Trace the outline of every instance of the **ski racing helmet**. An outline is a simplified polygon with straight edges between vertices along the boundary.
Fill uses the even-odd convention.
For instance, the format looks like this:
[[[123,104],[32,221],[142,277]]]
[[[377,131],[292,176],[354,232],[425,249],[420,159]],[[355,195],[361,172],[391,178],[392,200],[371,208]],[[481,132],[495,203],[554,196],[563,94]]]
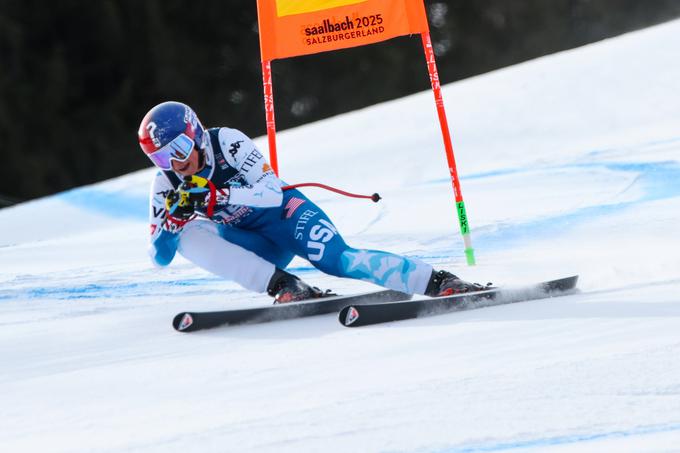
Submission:
[[[208,135],[194,111],[188,106],[180,102],[168,101],[155,106],[144,116],[138,131],[139,145],[156,167],[166,171],[172,169],[172,159],[183,163],[189,158],[195,146],[204,150],[208,142]]]

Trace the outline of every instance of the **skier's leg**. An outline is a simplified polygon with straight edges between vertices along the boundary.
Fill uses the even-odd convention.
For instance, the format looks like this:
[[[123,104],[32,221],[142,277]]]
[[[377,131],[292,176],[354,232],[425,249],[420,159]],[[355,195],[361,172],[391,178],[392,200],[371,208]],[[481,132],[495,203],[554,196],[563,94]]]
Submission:
[[[337,230],[321,210],[318,222],[310,228],[305,245],[306,258],[317,268],[326,273],[337,276],[364,280],[391,289],[411,294],[422,294],[430,296],[441,296],[483,290],[488,288],[478,284],[467,282],[446,271],[435,271],[432,266],[417,259],[377,250],[357,249],[347,246]]]
[[[285,303],[315,298],[324,297],[326,293],[301,281],[298,277],[289,273],[284,270],[294,256],[292,252],[282,249],[279,245],[256,232],[219,224],[218,230],[221,237],[234,244],[239,245],[276,265],[276,269],[269,282],[266,289],[268,294],[274,298],[276,303]]]
[[[341,253],[339,261],[340,265],[338,275],[368,281],[387,288],[411,294],[424,294],[433,271],[433,267],[417,259],[382,251],[361,249],[356,249],[348,247]]]
[[[258,292],[266,291],[276,268],[275,264],[240,246],[226,240],[220,236],[218,225],[203,221],[193,221],[186,225],[179,237],[178,250],[181,255],[198,266],[214,274],[237,283],[247,289]]]
[[[298,192],[294,197],[305,202],[296,205],[295,212],[290,216],[290,210],[284,210],[284,214],[280,216],[280,220],[263,225],[258,231],[299,256],[305,258],[314,266],[325,273],[335,276],[365,280],[390,289],[411,293],[424,294],[433,273],[433,267],[419,260],[382,251],[354,249],[348,246],[325,212]],[[282,206],[286,206],[289,196],[287,193]]]
[[[217,229],[220,236],[233,244],[238,245],[250,251],[281,268],[285,269],[295,256],[293,252],[285,250],[273,241],[256,232],[233,227],[226,225],[217,225]]]

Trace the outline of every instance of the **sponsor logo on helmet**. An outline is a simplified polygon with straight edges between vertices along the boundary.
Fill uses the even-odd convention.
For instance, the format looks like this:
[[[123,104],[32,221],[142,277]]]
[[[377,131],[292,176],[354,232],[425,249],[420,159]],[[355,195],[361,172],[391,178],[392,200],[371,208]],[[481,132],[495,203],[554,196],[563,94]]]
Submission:
[[[156,137],[155,132],[157,128],[157,126],[155,122],[149,122],[146,127],[146,128],[153,143],[157,148],[161,148],[161,143],[160,138]]]
[[[193,130],[196,130],[198,125],[198,119],[195,113],[192,109],[187,106],[185,106],[184,122],[191,125]]]
[[[185,330],[193,324],[193,318],[189,313],[185,313],[182,318],[179,324],[178,329],[178,330],[182,331]]]
[[[359,318],[359,314],[358,310],[354,307],[350,306],[347,312],[344,323],[345,326],[348,326],[354,323]]]

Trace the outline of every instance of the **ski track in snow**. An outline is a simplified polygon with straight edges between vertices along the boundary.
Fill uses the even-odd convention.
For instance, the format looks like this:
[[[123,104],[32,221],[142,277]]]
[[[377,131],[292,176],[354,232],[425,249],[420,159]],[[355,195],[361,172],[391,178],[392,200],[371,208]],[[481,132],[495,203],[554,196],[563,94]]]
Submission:
[[[668,424],[648,426],[640,426],[632,428],[628,430],[621,430],[606,432],[592,432],[575,435],[523,440],[513,442],[490,444],[484,444],[456,447],[450,449],[436,450],[435,453],[474,453],[508,451],[533,448],[534,449],[552,447],[604,440],[615,440],[647,435],[680,431],[680,423],[676,424]]]
[[[351,245],[407,253],[476,281],[516,285],[580,273],[579,292],[565,297],[482,309],[352,330],[339,327],[335,315],[181,335],[170,329],[171,316],[180,311],[268,305],[271,301],[201,271],[180,257],[167,269],[153,269],[146,256],[147,195],[152,169],[0,210],[0,355],[3,359],[0,443],[3,451],[101,452],[242,451],[282,452],[323,451],[442,453],[522,451],[680,452],[680,165],[680,45],[680,20],[529,62],[446,86],[444,92],[478,264],[466,267],[430,91],[280,133],[280,165],[287,181],[315,180],[360,192],[378,191],[384,198],[378,206],[311,190],[307,194],[323,206]],[[295,259],[290,269],[315,285],[346,293],[374,288],[368,283],[336,279],[319,273],[304,260]]]

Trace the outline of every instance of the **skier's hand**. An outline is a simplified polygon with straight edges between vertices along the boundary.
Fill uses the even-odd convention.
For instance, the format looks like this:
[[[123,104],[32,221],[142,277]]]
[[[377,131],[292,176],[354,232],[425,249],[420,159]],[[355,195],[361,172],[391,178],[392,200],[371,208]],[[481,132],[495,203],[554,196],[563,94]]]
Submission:
[[[192,208],[192,212],[198,208],[206,208],[210,202],[210,189],[208,180],[195,175],[193,176],[186,176],[183,183],[177,188],[177,193],[179,196],[181,206]]]
[[[208,214],[211,215],[211,189],[209,180],[194,175],[185,177],[183,183],[175,190],[170,191],[166,197],[165,202],[168,215],[164,224],[165,229],[174,233],[178,233],[183,229],[184,225],[196,216],[196,209],[200,208],[205,209],[207,206]]]
[[[189,189],[186,190],[191,193],[190,197],[194,202],[195,207],[199,205],[204,208],[210,206],[225,206],[229,203],[230,187],[216,188],[210,180],[195,175],[184,177],[185,181],[183,185]]]
[[[165,201],[166,209],[169,216],[173,218],[172,220],[176,220],[182,222],[187,222],[191,219],[195,212],[195,205],[189,201],[189,197],[185,195],[183,196],[181,192],[172,190],[167,194]]]
[[[171,199],[165,201],[170,216],[178,218],[183,222],[182,225],[193,218],[196,210],[200,208],[202,213],[211,219],[216,205],[223,206],[228,205],[229,199],[229,188],[216,189],[214,185],[210,180],[194,175],[185,177],[183,182],[178,188],[175,195],[170,194]]]
[[[162,225],[163,229],[172,233],[176,234],[181,232],[187,222],[191,220],[195,217],[194,206],[183,201],[178,191],[171,190],[166,197],[165,203],[167,215]]]

